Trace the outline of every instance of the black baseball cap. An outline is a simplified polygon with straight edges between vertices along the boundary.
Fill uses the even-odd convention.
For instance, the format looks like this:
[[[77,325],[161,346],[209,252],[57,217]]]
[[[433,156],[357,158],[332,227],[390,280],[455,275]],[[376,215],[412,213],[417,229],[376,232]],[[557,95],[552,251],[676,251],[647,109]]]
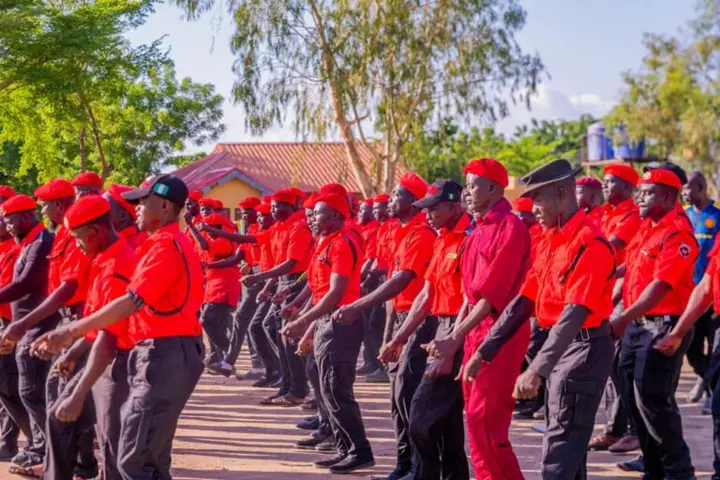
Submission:
[[[669,161],[654,163],[644,167],[642,172],[647,172],[654,169],[663,169],[672,171],[679,179],[682,185],[688,184],[688,179],[686,173],[683,168],[678,165],[674,163]]]
[[[125,200],[132,203],[137,203],[142,199],[147,197],[152,194],[168,199],[174,204],[182,208],[184,205],[189,193],[189,191],[183,180],[173,175],[167,175],[156,176],[146,188],[140,188],[127,192],[122,195]]]
[[[421,209],[433,207],[443,201],[457,202],[461,202],[462,192],[462,187],[456,182],[452,180],[438,180],[429,186],[425,197],[413,203],[414,206]]]

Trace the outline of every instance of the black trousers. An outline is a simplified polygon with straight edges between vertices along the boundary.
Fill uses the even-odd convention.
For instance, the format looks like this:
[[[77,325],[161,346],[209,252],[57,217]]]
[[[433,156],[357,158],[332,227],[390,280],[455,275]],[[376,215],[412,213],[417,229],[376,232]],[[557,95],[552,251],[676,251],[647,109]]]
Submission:
[[[611,368],[614,349],[613,341],[608,330],[606,335],[585,340],[575,339],[566,350],[547,379],[546,384],[546,402],[545,409],[547,429],[543,439],[543,456],[541,470],[542,478],[547,480],[562,479],[583,480],[587,478],[586,463],[588,445],[593,431],[595,418]]]
[[[2,442],[9,447],[16,447],[20,430],[30,440],[32,436],[29,417],[21,400],[19,392],[19,383],[17,363],[15,357],[15,351],[7,355],[0,355],[0,405],[2,408],[0,419],[0,432],[2,435]],[[7,319],[0,318],[0,325],[4,328],[10,323]]]
[[[622,345],[620,341],[615,341],[615,353],[610,378],[605,387],[605,409],[607,421],[605,433],[617,437],[621,437],[627,435],[632,435],[636,436],[637,432],[631,417],[628,407],[630,401],[622,385],[621,373],[619,367],[619,363]]]
[[[270,301],[266,301],[259,304],[250,322],[248,330],[250,339],[255,351],[263,365],[266,371],[266,376],[271,376],[276,375],[279,370],[279,360],[276,345],[271,340],[264,327],[264,321],[271,307]]]
[[[525,371],[533,360],[539,353],[548,337],[550,329],[544,329],[540,327],[536,318],[531,318],[531,336],[527,351],[521,367],[521,372]],[[526,400],[521,403],[524,405],[531,405],[538,410],[543,407],[545,399],[545,382],[544,380],[536,398],[530,400]]]
[[[119,443],[122,422],[120,412],[129,395],[128,372],[128,363],[129,351],[122,351],[118,350],[112,362],[92,388],[92,395],[96,411],[96,431],[98,444],[103,454],[103,462],[102,467],[104,480],[123,480],[118,468]]]
[[[229,347],[224,359],[229,365],[234,365],[237,360],[241,347],[247,335],[249,341],[249,345],[254,357],[256,348],[252,344],[252,336],[247,334],[250,323],[258,307],[257,296],[263,286],[260,282],[246,289],[243,297],[237,309],[234,313],[232,319],[232,332]]]
[[[47,418],[46,413],[46,382],[51,365],[51,361],[46,361],[30,355],[30,343],[18,343],[15,355],[19,377],[19,390],[22,403],[29,417],[31,432],[29,451],[43,458],[45,454],[46,446],[45,427]]]
[[[711,307],[696,322],[694,328],[694,332],[686,354],[689,363],[698,377],[702,378],[705,382],[706,393],[712,392],[707,382],[708,371],[710,360],[713,350],[713,346],[718,320],[718,318]]]
[[[128,397],[122,408],[118,468],[124,480],[168,480],[172,478],[170,474],[170,452],[179,417],[203,372],[203,346],[200,337],[167,337],[140,341],[131,352],[128,361],[128,381],[130,388]]]
[[[378,358],[379,353],[382,343],[386,320],[386,314],[385,305],[381,304],[367,310],[364,314],[366,327],[364,334],[363,363],[365,365],[374,366],[376,370],[383,367]]]
[[[372,457],[372,452],[363,423],[359,406],[354,396],[353,386],[355,379],[356,364],[362,340],[362,333],[365,326],[360,318],[350,325],[342,325],[332,321],[329,314],[316,322],[314,341],[315,358],[318,368],[322,398],[339,452],[353,456]]]
[[[462,364],[463,352],[462,348],[456,353],[450,374],[440,377],[423,376],[412,400],[410,416],[410,434],[413,450],[413,480],[466,480],[470,478],[467,458],[464,447],[463,400],[462,383],[455,380]],[[452,333],[456,317],[439,317],[435,339],[448,338]]]
[[[720,328],[715,331],[713,347],[709,368],[708,377],[708,381],[713,392],[712,403],[713,433],[714,459],[713,466],[714,473],[711,480],[720,480]]]
[[[208,339],[209,347],[205,361],[206,366],[212,363],[219,362],[225,358],[230,346],[231,326],[233,307],[225,303],[209,303],[203,305],[201,316],[202,325]]]
[[[675,355],[668,357],[655,350],[652,346],[671,329],[679,317],[664,316],[632,323],[628,328],[622,340],[622,349],[619,364],[624,389],[629,400],[630,410],[636,426],[645,464],[645,476],[646,480],[669,478],[676,480],[694,478],[694,470],[690,457],[689,450],[683,438],[681,417],[675,398],[675,393],[678,385],[682,363],[691,339],[690,335],[686,336]]]
[[[314,393],[317,405],[320,426],[318,430],[325,435],[330,435],[333,433],[331,427],[327,410],[322,395],[322,389],[318,367],[314,354],[307,357],[306,364],[306,374]]]
[[[410,472],[413,458],[412,445],[410,438],[410,417],[412,400],[424,374],[428,355],[420,346],[434,339],[438,320],[434,317],[427,317],[410,338],[404,348],[398,362],[389,365],[388,371],[391,382],[391,411],[397,442],[397,469],[404,472]],[[399,312],[392,330],[396,333],[407,317],[408,312]]]

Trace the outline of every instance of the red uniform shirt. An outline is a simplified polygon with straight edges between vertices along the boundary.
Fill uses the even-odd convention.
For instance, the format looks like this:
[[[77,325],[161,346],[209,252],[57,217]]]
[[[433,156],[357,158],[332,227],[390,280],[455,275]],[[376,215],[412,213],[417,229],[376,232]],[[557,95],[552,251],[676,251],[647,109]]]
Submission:
[[[587,218],[593,222],[598,228],[602,229],[603,218],[604,212],[603,208],[600,206],[596,206],[598,207],[593,208],[586,213]]]
[[[54,292],[64,281],[77,281],[77,289],[71,299],[66,302],[66,306],[71,306],[85,301],[88,287],[89,275],[92,259],[83,253],[68,230],[64,226],[60,226],[56,232],[52,249],[49,256],[48,293]]]
[[[658,280],[670,285],[671,289],[656,306],[645,315],[680,315],[684,310],[694,287],[693,274],[694,264],[699,252],[693,231],[684,213],[673,209],[655,225],[649,218],[644,219],[635,238],[627,248],[626,269],[623,290],[623,300],[626,308],[633,304],[652,281]]]
[[[14,267],[15,263],[19,256],[21,249],[20,245],[12,238],[8,239],[9,240],[0,241],[0,289],[10,284],[13,279]],[[0,317],[6,320],[11,320],[12,316],[10,303],[0,304]]]
[[[262,272],[269,270],[275,266],[275,262],[272,253],[272,249],[270,240],[272,239],[272,232],[276,226],[273,224],[268,228],[257,232],[255,236],[260,249],[259,258],[259,267]]]
[[[259,233],[256,238],[260,245],[269,244],[275,267],[289,260],[295,260],[296,264],[289,273],[301,273],[307,270],[313,250],[314,241],[310,230],[306,223],[304,212],[300,211],[294,213],[286,220],[274,224],[273,228]]]
[[[534,261],[537,255],[537,249],[543,235],[543,230],[540,224],[534,224],[529,230],[530,237],[531,243],[531,260]]]
[[[380,226],[377,221],[374,220],[363,225],[359,225],[360,230],[365,244],[365,258],[373,260],[377,258],[378,242],[378,233]]]
[[[185,235],[181,233],[177,223],[172,223],[151,234],[137,252],[138,263],[127,289],[141,308],[130,319],[130,334],[135,343],[145,339],[175,336],[199,336],[202,330],[197,315],[203,300],[203,273],[199,258]]]
[[[598,227],[588,219],[583,211],[579,211],[560,229],[554,228],[545,232],[537,252],[537,256],[521,290],[521,294],[535,302],[535,310],[539,325],[543,328],[549,328],[556,324],[567,304],[583,305],[591,312],[582,327],[587,328],[596,328],[612,314],[612,291],[615,281],[615,262],[613,248],[607,243]]]
[[[345,229],[319,239],[308,272],[308,281],[312,296],[312,304],[316,304],[329,292],[331,274],[349,277],[349,282],[341,300],[336,306],[348,305],[358,299],[360,295],[360,275],[361,267],[359,247]]]
[[[389,269],[393,254],[391,246],[394,236],[395,230],[400,226],[400,222],[396,219],[389,219],[379,225],[377,236],[377,244],[376,253],[377,265],[379,269]]]
[[[257,243],[247,243],[241,245],[241,249],[244,254],[245,263],[249,266],[253,267],[259,265],[261,256],[261,246]],[[246,233],[246,235],[256,236],[259,231],[259,224],[253,223],[248,226]]]
[[[438,316],[454,316],[458,314],[464,301],[464,293],[462,285],[462,275],[460,266],[462,253],[467,237],[467,230],[470,225],[470,220],[467,215],[463,215],[452,230],[442,229],[433,246],[433,255],[425,275],[425,280],[430,283],[431,305],[430,314]]]
[[[705,271],[705,275],[711,275],[711,283],[713,304],[713,308],[716,313],[720,314],[720,258],[717,256],[720,251],[720,242],[716,242],[708,255],[709,259],[708,265]]]
[[[120,238],[112,245],[92,259],[92,264],[89,275],[90,283],[84,308],[84,316],[90,315],[114,300],[125,295],[136,264],[135,250],[131,247],[127,239]],[[117,337],[117,348],[121,350],[131,350],[135,344],[129,333],[129,319],[124,319],[111,325],[104,329]],[[97,336],[97,331],[86,332],[85,338],[90,341],[94,341]]]
[[[404,290],[393,299],[393,306],[397,312],[408,312],[415,298],[424,287],[424,277],[432,256],[432,247],[437,236],[435,232],[427,225],[424,213],[417,213],[407,224],[401,224],[395,229],[390,251],[394,252],[392,265],[388,275],[394,275],[402,271],[413,271],[415,276]]]
[[[616,252],[616,261],[617,265],[623,264],[625,260],[625,252],[627,245],[629,245],[635,236],[640,226],[641,221],[639,211],[632,198],[630,198],[615,206],[607,204],[602,207],[603,211],[602,225],[600,225],[602,232],[609,241],[613,236],[624,242],[626,247]]]
[[[217,303],[228,304],[232,306],[236,306],[241,295],[240,274],[236,264],[231,266],[222,268],[207,268],[205,274],[205,288],[204,303]],[[222,238],[212,238],[207,236],[208,250],[204,252],[204,259],[206,263],[210,263],[225,259],[234,254],[234,245],[230,240]]]
[[[120,237],[126,240],[131,249],[137,250],[147,237],[147,233],[139,231],[137,227],[133,225],[122,230],[117,232]]]

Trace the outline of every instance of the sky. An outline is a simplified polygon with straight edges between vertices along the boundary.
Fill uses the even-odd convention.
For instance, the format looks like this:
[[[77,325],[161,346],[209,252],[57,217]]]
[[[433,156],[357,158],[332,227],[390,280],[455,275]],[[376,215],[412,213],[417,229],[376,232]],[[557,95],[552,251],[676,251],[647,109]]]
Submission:
[[[622,72],[640,68],[645,51],[642,42],[643,32],[675,34],[694,16],[695,0],[605,0],[601,2],[586,0],[520,0],[528,13],[525,28],[516,36],[524,51],[539,53],[550,75],[541,85],[529,112],[523,105],[513,108],[509,117],[498,122],[496,128],[503,133],[511,133],[517,125],[527,123],[531,118],[546,119],[573,119],[584,113],[600,116],[608,112],[616,101],[623,86]],[[273,127],[261,137],[254,137],[245,131],[242,106],[233,105],[230,96],[233,77],[231,69],[234,58],[229,49],[229,39],[234,27],[224,8],[225,0],[216,0],[220,5],[197,21],[186,21],[179,9],[166,5],[160,6],[145,25],[127,35],[134,44],[147,43],[162,37],[175,63],[178,76],[215,84],[217,92],[226,97],[224,121],[228,128],[219,141],[227,142],[267,141],[272,142],[296,140],[292,125]],[[189,146],[188,152],[212,150],[213,145]]]

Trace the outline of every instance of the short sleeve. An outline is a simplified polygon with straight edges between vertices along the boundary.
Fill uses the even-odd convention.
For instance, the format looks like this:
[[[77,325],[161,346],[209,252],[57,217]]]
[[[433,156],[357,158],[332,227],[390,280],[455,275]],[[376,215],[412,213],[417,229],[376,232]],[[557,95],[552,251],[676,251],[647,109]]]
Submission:
[[[353,263],[355,260],[356,255],[354,255],[347,240],[340,238],[331,243],[329,255],[329,261],[331,265],[331,273],[343,276],[351,276],[354,267]]]
[[[587,248],[581,255],[575,267],[568,275],[565,283],[566,287],[564,299],[566,304],[572,304],[584,306],[594,313],[605,311],[605,303],[607,299],[599,293],[604,291],[615,269],[615,262],[614,255],[609,246],[599,240],[594,240],[588,244]]]
[[[208,252],[211,258],[215,259],[224,258],[229,256],[233,254],[234,247],[231,241],[227,239],[223,238],[218,238],[214,239],[208,239]]]
[[[429,265],[425,273],[424,278],[427,281],[432,283],[434,278],[436,277],[436,273],[440,266],[441,255],[436,254],[432,256],[432,257]],[[440,252],[441,250],[440,239],[438,238],[435,242],[433,250],[435,252]]]
[[[537,301],[537,296],[539,287],[537,274],[534,268],[531,268],[528,273],[520,291],[520,295],[524,296],[531,300],[535,302]]]
[[[693,270],[698,254],[698,247],[694,238],[688,232],[681,232],[667,238],[663,246],[658,255],[653,276],[655,280],[658,280],[668,284],[674,289],[685,277],[684,273]]]
[[[60,270],[60,282],[74,281],[79,282],[84,278],[87,278],[92,262],[91,257],[85,254],[76,246],[68,247],[68,251],[63,260]]]
[[[431,248],[435,241],[436,235],[428,229],[424,228],[410,234],[411,238],[408,239],[405,247],[404,254],[400,256],[400,262],[394,270],[399,271],[410,271],[414,272],[417,278],[424,278],[425,273],[431,261],[433,249]]]
[[[612,236],[616,237],[627,245],[632,241],[640,227],[641,221],[639,213],[634,211],[625,216],[620,222]]]
[[[178,282],[181,275],[179,268],[184,262],[177,246],[170,240],[157,242],[139,261],[127,290],[133,293],[147,304],[153,305],[159,300]]]
[[[305,260],[312,251],[313,239],[310,229],[306,227],[302,227],[300,228],[295,228],[290,232],[286,258],[288,260],[294,260],[297,262],[301,262]]]

